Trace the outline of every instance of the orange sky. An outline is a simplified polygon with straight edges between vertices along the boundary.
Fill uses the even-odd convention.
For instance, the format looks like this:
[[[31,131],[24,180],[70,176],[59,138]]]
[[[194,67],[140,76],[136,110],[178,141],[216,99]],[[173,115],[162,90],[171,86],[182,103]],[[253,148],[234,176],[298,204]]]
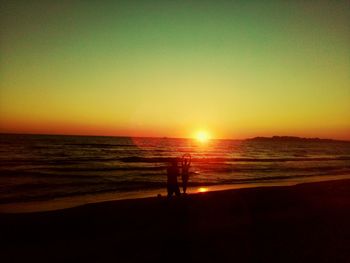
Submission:
[[[259,136],[288,135],[342,139],[350,139],[350,40],[349,35],[350,3],[346,1],[320,1],[317,6],[310,3],[287,3],[252,1],[237,1],[233,4],[226,1],[205,2],[199,1],[178,5],[171,1],[161,1],[155,6],[142,1],[68,2],[51,1],[39,4],[11,1],[2,5],[0,59],[0,132],[62,134],[191,137],[198,131],[207,131],[214,138],[243,138]]]

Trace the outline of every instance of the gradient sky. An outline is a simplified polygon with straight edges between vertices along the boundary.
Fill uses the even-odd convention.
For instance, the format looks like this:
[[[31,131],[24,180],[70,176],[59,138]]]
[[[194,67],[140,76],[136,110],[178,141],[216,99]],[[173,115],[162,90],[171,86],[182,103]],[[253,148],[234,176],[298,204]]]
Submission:
[[[350,139],[350,1],[344,1],[15,1],[1,1],[0,55],[0,132],[152,136],[189,137],[198,130],[207,130],[214,138],[240,138],[256,136],[289,135],[316,137]]]

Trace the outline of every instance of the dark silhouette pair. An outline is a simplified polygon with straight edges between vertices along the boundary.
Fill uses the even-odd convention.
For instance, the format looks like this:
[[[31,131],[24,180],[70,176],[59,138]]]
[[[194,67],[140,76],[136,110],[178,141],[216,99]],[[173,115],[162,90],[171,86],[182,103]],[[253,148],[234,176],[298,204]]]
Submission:
[[[168,167],[167,170],[167,185],[168,197],[170,198],[175,193],[176,196],[181,196],[177,178],[178,177],[180,176],[180,167],[178,166],[178,162],[176,158],[170,162]],[[186,194],[188,180],[189,178],[189,170],[191,163],[191,157],[189,154],[185,154],[182,158],[181,163],[181,173],[182,181],[183,193]]]

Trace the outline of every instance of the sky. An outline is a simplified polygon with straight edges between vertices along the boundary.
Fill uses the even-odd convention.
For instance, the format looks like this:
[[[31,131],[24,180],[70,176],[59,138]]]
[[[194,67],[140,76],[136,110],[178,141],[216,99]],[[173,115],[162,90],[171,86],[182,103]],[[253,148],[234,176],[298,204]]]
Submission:
[[[13,133],[26,133],[188,137],[199,131],[206,132],[213,138],[242,138],[258,136],[286,135],[342,139],[350,139],[350,1],[344,1],[119,1],[12,1],[0,1],[0,132]]]

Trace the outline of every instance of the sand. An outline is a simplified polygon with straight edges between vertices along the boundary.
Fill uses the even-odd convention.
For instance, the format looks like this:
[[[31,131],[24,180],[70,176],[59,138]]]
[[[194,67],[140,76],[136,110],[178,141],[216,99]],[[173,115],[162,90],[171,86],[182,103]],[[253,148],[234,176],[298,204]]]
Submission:
[[[152,198],[112,201],[86,205],[78,207],[54,211],[20,214],[0,214],[1,262],[160,262],[350,262],[350,179],[324,182],[303,184],[291,186],[252,188],[203,193],[190,195],[176,199]]]

